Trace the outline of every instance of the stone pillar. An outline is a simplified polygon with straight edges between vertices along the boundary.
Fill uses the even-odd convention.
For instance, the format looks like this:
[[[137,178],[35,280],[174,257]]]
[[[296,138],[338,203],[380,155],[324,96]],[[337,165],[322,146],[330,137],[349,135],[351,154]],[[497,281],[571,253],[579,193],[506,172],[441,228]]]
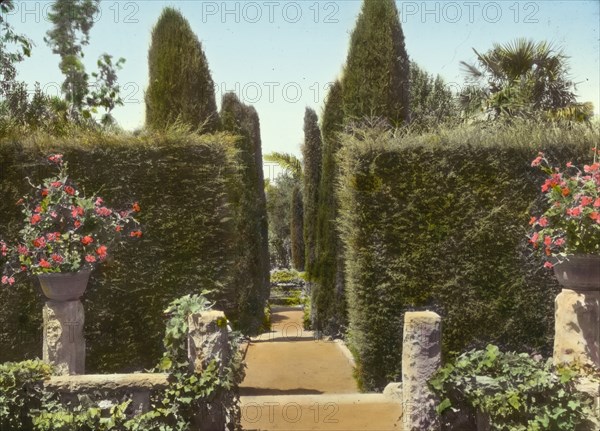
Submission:
[[[226,372],[225,367],[230,361],[233,353],[230,348],[227,320],[223,312],[212,310],[189,316],[188,321],[188,359],[190,367],[197,373],[201,374],[211,361],[218,360],[220,373]],[[226,413],[221,407],[222,397],[228,397],[232,394],[226,393],[221,395],[203,407],[196,413],[193,426],[198,430],[210,430],[225,429],[227,421]]]
[[[580,292],[564,288],[556,298],[555,303],[555,322],[554,363],[577,363],[593,365],[600,368],[600,291],[592,291]]]
[[[81,301],[71,301],[65,302],[47,301],[43,309],[43,360],[55,367],[54,374],[59,375],[67,375],[84,374],[85,368],[84,310]]]
[[[574,363],[591,365],[600,370],[600,291],[578,291],[565,288],[555,299],[555,331],[553,360],[555,364]],[[600,420],[600,383],[583,378],[578,387],[582,392],[590,393],[595,399],[595,407]]]
[[[404,323],[402,366],[403,420],[403,431],[429,431],[440,430],[440,421],[436,410],[439,400],[428,388],[427,382],[431,377],[441,366],[441,317],[433,312],[405,312]]]

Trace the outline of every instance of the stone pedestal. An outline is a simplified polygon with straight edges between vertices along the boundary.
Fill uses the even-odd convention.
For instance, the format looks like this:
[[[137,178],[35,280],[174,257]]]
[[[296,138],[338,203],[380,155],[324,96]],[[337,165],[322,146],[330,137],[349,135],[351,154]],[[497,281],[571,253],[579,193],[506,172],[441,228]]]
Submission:
[[[554,363],[576,363],[593,365],[600,368],[600,291],[580,292],[564,288],[555,301],[555,322]]]
[[[84,374],[85,368],[84,310],[83,306],[80,301],[59,302],[47,301],[43,309],[43,360],[55,367],[54,375],[67,375]]]
[[[223,312],[211,310],[189,316],[188,321],[188,362],[195,372],[200,374],[215,359],[220,366],[219,373],[227,373],[225,367],[230,361],[233,353],[228,342],[228,331],[227,320]],[[203,406],[196,412],[193,425],[197,430],[216,430],[225,429],[227,418],[226,412],[223,410],[221,401],[226,401],[221,397],[228,397],[232,394],[222,393],[209,403]]]
[[[403,351],[402,358],[403,426],[404,431],[429,431],[440,430],[440,423],[436,408],[439,403],[438,398],[428,389],[427,382],[431,377],[441,366],[441,317],[435,312],[406,312],[404,320]]]

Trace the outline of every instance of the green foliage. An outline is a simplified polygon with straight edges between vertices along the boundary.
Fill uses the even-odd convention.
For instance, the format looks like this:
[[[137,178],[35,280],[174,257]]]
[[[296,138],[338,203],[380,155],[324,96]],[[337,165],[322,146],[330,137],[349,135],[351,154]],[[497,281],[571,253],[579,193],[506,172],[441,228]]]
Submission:
[[[190,368],[187,359],[188,316],[210,309],[210,302],[202,295],[188,295],[172,302],[166,310],[169,315],[164,341],[166,351],[156,370],[169,373],[167,389],[151,393],[151,410],[135,416],[130,407],[132,401],[128,395],[122,396],[118,393],[100,394],[80,394],[76,403],[61,399],[57,394],[43,388],[42,381],[50,376],[50,367],[39,361],[0,364],[0,426],[2,430],[63,431],[188,431],[192,429],[205,429],[207,415],[212,410],[224,413],[226,431],[240,431],[240,417],[238,387],[244,376],[244,370],[237,334],[231,334],[228,348],[231,354],[226,363],[221,356],[211,359],[200,374]]]
[[[409,120],[409,62],[404,43],[404,37],[394,0],[364,0],[361,12],[351,36],[350,47],[342,80],[345,121],[361,121],[366,118],[379,120],[398,127]]]
[[[162,353],[161,341],[147,334],[163,332],[162,310],[175,298],[204,289],[213,291],[211,298],[223,310],[227,292],[232,290],[232,273],[238,252],[233,249],[240,244],[235,229],[235,214],[231,205],[237,171],[233,149],[234,137],[223,134],[202,137],[177,130],[134,136],[87,132],[61,140],[44,134],[0,142],[0,237],[15,238],[22,224],[20,208],[14,203],[29,190],[28,177],[36,184],[50,173],[45,156],[59,151],[69,163],[70,172],[86,194],[101,193],[105,200],[118,207],[138,201],[143,210],[138,217],[145,235],[130,247],[115,250],[114,257],[93,273],[84,300],[86,312],[87,372],[129,372],[153,366]],[[36,357],[39,351],[42,300],[36,280],[31,279],[14,288],[0,288],[0,356],[2,361]],[[106,337],[106,333],[119,333],[119,337]]]
[[[331,88],[326,102],[322,118],[323,155],[322,170],[319,188],[319,205],[317,213],[317,261],[314,269],[308,273],[307,279],[312,283],[311,292],[313,312],[313,325],[315,330],[322,331],[329,335],[336,335],[346,323],[345,313],[343,255],[335,220],[338,213],[338,204],[335,193],[335,186],[339,177],[338,168],[336,157],[340,147],[339,134],[342,130],[343,118],[343,107],[342,88],[340,82],[336,81]]]
[[[264,156],[264,160],[268,162],[276,163],[288,173],[295,179],[299,181],[303,176],[302,162],[295,156],[293,154],[276,152],[272,152]]]
[[[488,345],[485,350],[470,351],[461,355],[453,362],[446,365],[435,374],[429,382],[429,386],[441,399],[438,410],[447,429],[455,429],[451,419],[457,415],[472,416],[476,411],[484,413],[489,420],[490,429],[496,431],[531,431],[554,430],[568,431],[596,429],[592,420],[595,415],[593,405],[593,396],[576,390],[576,385],[583,372],[577,368],[564,366],[554,367],[551,359],[544,361],[540,358],[536,360],[527,354],[509,352],[503,353],[495,345]],[[595,377],[600,385],[600,374]]]
[[[146,93],[146,125],[153,129],[163,129],[178,122],[187,125],[193,129],[200,129],[210,132],[217,130],[219,121],[217,112],[214,87],[207,60],[200,42],[187,21],[177,10],[167,6],[152,31],[152,38],[148,56],[149,70],[149,86]]]
[[[33,407],[38,407],[39,402],[43,397],[43,389],[40,382],[50,377],[51,373],[51,367],[39,360],[16,363],[11,362],[0,364],[0,430],[16,430],[27,429],[31,427],[31,420],[28,414],[28,410]]]
[[[452,92],[446,85],[443,79],[438,74],[435,78],[422,69],[414,62],[410,62],[410,122],[411,130],[418,131],[424,131],[434,129],[440,126],[447,125],[458,122],[458,110]]]
[[[255,109],[241,103],[234,93],[228,93],[223,97],[221,114],[222,126],[224,130],[239,136],[235,144],[238,173],[233,201],[236,224],[236,255],[233,266],[233,285],[236,289],[231,292],[231,303],[227,305],[233,321],[239,329],[248,334],[257,334],[260,330],[265,306],[269,296],[269,270],[268,229],[266,203],[264,188],[264,176],[262,168],[262,155],[259,118]]]
[[[272,284],[291,284],[300,285],[305,284],[301,273],[293,269],[281,269],[279,270],[275,270],[271,272],[270,279]]]
[[[269,182],[266,187],[267,210],[269,223],[268,224],[269,251],[271,268],[289,268],[291,260],[291,242],[290,238],[291,202],[292,193],[298,182],[294,177],[285,172],[276,178],[274,182]]]
[[[492,342],[520,351],[535,349],[548,353],[551,349],[555,295],[560,289],[549,271],[544,270],[528,245],[529,213],[542,203],[539,188],[543,180],[531,166],[531,155],[543,149],[553,160],[580,163],[587,158],[597,132],[583,126],[567,130],[527,122],[510,126],[480,127],[467,126],[421,135],[393,136],[391,131],[371,130],[344,136],[339,196],[341,207],[339,221],[345,247],[347,288],[351,339],[357,352],[362,382],[367,390],[381,388],[401,375],[403,312],[416,307],[427,307],[438,311],[444,318],[443,350],[451,356],[470,346],[482,346]]]
[[[304,144],[302,148],[302,153],[304,165],[303,188],[304,228],[305,264],[307,272],[314,272],[317,258],[316,254],[317,250],[316,237],[317,216],[319,205],[319,199],[318,195],[322,166],[322,141],[317,114],[311,108],[306,108],[304,120]]]
[[[299,271],[303,271],[305,263],[305,247],[303,234],[304,232],[304,220],[303,197],[299,187],[295,187],[292,192],[291,207],[290,234],[291,248],[292,264],[294,268]]]
[[[577,104],[574,89],[574,83],[570,80],[568,70],[568,58],[564,52],[545,41],[536,42],[522,38],[503,44],[494,44],[492,49],[484,53],[474,51],[477,57],[477,65],[461,62],[467,77],[468,86],[462,93],[462,104],[468,114],[475,114],[485,111],[496,117],[502,115],[527,117],[541,111],[557,118],[568,116],[574,119],[580,118],[588,122],[594,111],[587,109],[585,104]]]
[[[89,35],[94,23],[95,16],[99,11],[99,0],[58,0],[53,2],[48,17],[53,26],[47,33],[45,40],[52,49],[53,53],[62,57],[59,66],[65,78],[61,88],[66,100],[70,105],[69,117],[77,122],[83,123],[88,122],[97,111],[98,107],[104,108],[106,112],[100,121],[104,125],[111,125],[114,121],[110,113],[115,106],[124,104],[119,95],[120,88],[117,82],[116,70],[120,70],[124,61],[123,57],[113,64],[111,55],[105,54],[101,55],[97,62],[99,71],[91,74],[96,80],[96,90],[90,91],[89,75],[85,72],[83,47],[89,44]]]

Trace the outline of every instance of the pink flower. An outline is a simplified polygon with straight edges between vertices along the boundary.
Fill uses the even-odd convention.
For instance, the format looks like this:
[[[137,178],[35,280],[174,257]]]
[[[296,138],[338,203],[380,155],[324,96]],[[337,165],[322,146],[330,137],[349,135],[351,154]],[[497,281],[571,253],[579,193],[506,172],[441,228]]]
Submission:
[[[130,233],[130,237],[135,237],[140,238],[142,236],[142,232],[138,230],[139,231],[133,231]]]
[[[554,242],[555,245],[559,247],[563,246],[565,243],[565,239],[563,238],[557,238]]]
[[[537,217],[534,217],[534,216],[530,218],[529,225],[534,225],[537,221]]]
[[[85,258],[86,262],[91,263],[97,262],[96,261],[96,257],[92,255],[86,255]]]
[[[71,214],[73,218],[74,217],[83,216],[84,214],[84,210],[82,207],[72,206]]]
[[[54,181],[56,182],[52,182],[50,185],[55,188],[60,188],[62,186],[62,182],[58,181]]]
[[[536,167],[540,165],[543,159],[543,156],[541,155],[539,156],[531,162],[531,166],[534,167]]]
[[[75,189],[73,187],[69,186],[65,186],[64,190],[67,194],[72,195],[76,194],[75,193]]]
[[[29,251],[28,250],[26,246],[22,245],[18,245],[17,248],[19,254],[22,255],[27,255]]]
[[[51,268],[52,265],[47,260],[43,259],[41,259],[39,263],[39,266],[43,268]]]
[[[45,247],[46,243],[46,241],[44,237],[43,236],[33,240],[33,246],[37,248],[41,248]]]
[[[42,208],[41,206],[37,206],[34,210],[35,213],[40,213],[42,212]]]
[[[574,208],[568,208],[566,211],[567,215],[574,216],[572,217],[577,217],[581,215],[581,207],[576,207]]]
[[[54,211],[53,210],[50,214],[52,218],[56,218],[58,216],[56,212]]]
[[[536,244],[538,242],[539,238],[539,233],[537,232],[535,232],[530,239],[530,242],[534,244]]]
[[[600,207],[600,196],[599,198],[595,198],[597,199],[595,200],[593,206],[597,208],[598,207]]]
[[[568,162],[566,165],[567,168],[571,168],[573,165],[573,163],[572,162]]]
[[[96,202],[95,200],[95,205],[98,206],[102,205],[104,201],[103,200],[101,197],[97,197]]]
[[[49,161],[57,164],[61,164],[62,163],[63,155],[61,154],[56,154],[48,157],[48,159]]]
[[[546,227],[548,224],[548,219],[545,217],[541,217],[538,222],[541,227]]]
[[[7,284],[12,285],[15,283],[15,279],[13,277],[9,277],[5,275],[5,276],[2,277],[1,282],[3,284]]]
[[[555,266],[553,264],[549,262],[545,262],[544,267],[544,268],[551,269]]]
[[[552,238],[549,236],[545,236],[544,239],[544,243],[546,246],[550,246],[552,243]]]
[[[589,173],[594,173],[600,169],[600,163],[597,162],[597,163],[592,164],[591,166],[585,165],[584,168],[584,172]]]
[[[75,220],[74,222],[74,226],[76,229],[80,227],[81,226],[81,222],[79,220]]]
[[[41,216],[39,214],[35,214],[30,218],[30,222],[33,226],[41,221]]]
[[[0,242],[0,254],[1,252],[2,256],[6,256],[8,252],[8,248],[6,244],[4,242]]]
[[[600,213],[597,211],[595,211],[589,214],[590,218],[598,223],[600,223]]]
[[[112,214],[112,211],[109,209],[105,207],[100,207],[95,209],[96,214],[104,217],[108,216]]]

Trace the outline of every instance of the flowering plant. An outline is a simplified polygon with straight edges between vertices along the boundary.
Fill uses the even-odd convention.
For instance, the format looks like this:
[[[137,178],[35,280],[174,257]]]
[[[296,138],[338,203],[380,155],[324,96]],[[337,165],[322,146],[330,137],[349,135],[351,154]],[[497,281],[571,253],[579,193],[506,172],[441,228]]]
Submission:
[[[533,231],[529,240],[533,247],[543,252],[547,259],[553,258],[554,263],[562,261],[566,256],[576,254],[600,254],[600,164],[595,160],[600,151],[594,148],[595,157],[593,165],[585,165],[582,171],[571,163],[567,163],[565,172],[561,172],[559,168],[552,168],[542,152],[530,165],[538,167],[549,176],[540,189],[545,195],[548,206],[545,212],[539,217],[532,217],[530,221]],[[544,267],[549,268],[554,267],[552,261],[546,260]]]
[[[5,260],[1,284],[14,285],[16,275],[23,272],[35,275],[46,273],[67,272],[74,272],[84,269],[90,269],[107,258],[108,251],[125,236],[137,238],[142,236],[138,223],[132,215],[141,210],[137,201],[127,210],[119,211],[106,207],[102,198],[98,196],[87,198],[82,195],[68,174],[68,167],[61,154],[50,155],[48,160],[58,168],[58,175],[43,180],[43,184],[36,186],[32,184],[33,192],[16,203],[22,206],[25,224],[20,233],[18,243],[14,246],[10,246],[5,242],[0,240],[0,259]]]

